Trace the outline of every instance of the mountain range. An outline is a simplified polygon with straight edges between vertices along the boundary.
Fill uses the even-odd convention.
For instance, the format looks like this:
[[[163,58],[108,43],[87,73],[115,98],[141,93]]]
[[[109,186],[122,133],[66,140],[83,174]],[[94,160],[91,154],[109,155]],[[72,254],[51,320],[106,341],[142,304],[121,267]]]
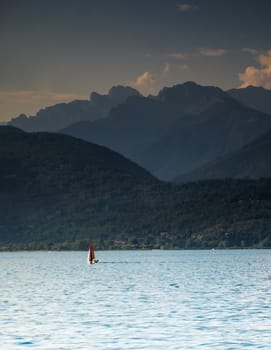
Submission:
[[[142,97],[135,89],[118,86],[111,89],[107,95],[92,93],[90,101],[75,101],[68,104],[52,106],[39,112],[36,117],[22,117],[11,120],[10,124],[22,127],[23,121],[27,121],[28,127],[23,127],[24,130],[37,130],[37,123],[42,122],[42,130],[54,130],[66,134],[107,147],[122,154],[146,169],[162,180],[171,181],[175,179],[183,179],[190,180],[189,174],[218,160],[224,163],[225,157],[241,149],[263,135],[271,129],[271,115],[267,114],[271,109],[270,91],[262,88],[250,87],[243,89],[234,89],[226,92],[216,87],[208,86],[201,86],[191,81],[168,88],[164,88],[155,96]],[[251,169],[244,167],[239,176],[251,176]],[[225,172],[219,176],[226,177],[230,173],[225,162]],[[265,170],[258,176],[265,176],[270,172],[266,166]],[[46,129],[46,123],[52,125]]]
[[[92,122],[81,122],[66,128],[61,132],[106,146],[126,156],[147,169],[154,175],[160,179],[170,181],[176,177],[194,170],[207,163],[241,148],[264,133],[271,128],[271,116],[262,112],[245,106],[232,98],[225,92],[218,88],[200,86],[191,82],[163,89],[157,96],[148,98],[140,96],[127,98],[126,102],[114,108],[105,119]]]
[[[135,95],[139,95],[138,91],[130,87],[114,86],[109,90],[108,94],[103,95],[93,91],[90,96],[90,100],[78,100],[67,103],[61,103],[41,109],[35,116],[28,116],[22,114],[14,118],[10,121],[10,125],[20,128],[26,131],[57,131],[69,125],[83,120],[92,121],[97,119],[106,117],[108,113],[112,108],[125,101],[128,96]]]
[[[108,149],[70,136],[53,133],[28,133],[7,125],[7,127],[0,127],[0,213],[0,250],[29,249],[87,249],[88,241],[93,241],[98,249],[135,248],[168,248],[259,247],[268,247],[271,243],[270,227],[271,221],[271,180],[227,180],[199,182],[181,185],[165,183],[158,180],[145,170],[122,156]]]

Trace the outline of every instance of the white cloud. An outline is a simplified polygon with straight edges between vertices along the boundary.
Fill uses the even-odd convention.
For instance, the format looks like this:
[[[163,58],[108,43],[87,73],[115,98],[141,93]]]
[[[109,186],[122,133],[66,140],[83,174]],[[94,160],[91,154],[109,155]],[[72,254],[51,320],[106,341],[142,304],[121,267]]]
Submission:
[[[53,105],[59,103],[65,102],[69,102],[76,99],[88,99],[88,97],[82,95],[70,93],[63,93],[53,92],[45,90],[33,91],[29,90],[23,91],[5,91],[1,90],[0,93],[0,97],[1,113],[0,120],[9,120],[14,117],[22,113],[29,115],[34,115],[38,110],[47,106]]]
[[[151,93],[154,88],[156,81],[154,74],[151,73],[147,71],[145,72],[136,78],[136,80],[132,85],[139,90],[144,93]]]
[[[245,71],[244,72],[239,74],[239,78],[242,83],[241,86],[242,88],[246,87],[250,85],[256,86],[260,86],[269,89],[271,89],[271,50],[268,50],[265,54],[261,54],[257,56],[257,61],[259,65],[259,67],[251,66],[246,67]]]
[[[150,94],[155,95],[161,88],[165,86],[177,84],[181,81],[187,80],[190,72],[190,68],[188,64],[179,62],[175,62],[173,63],[164,63],[161,67],[159,71],[154,72],[146,71],[138,76],[134,81],[126,81],[125,84],[132,86],[140,91],[145,96]]]
[[[217,57],[225,55],[227,51],[224,49],[218,48],[220,49],[213,49],[205,48],[201,48],[200,51],[201,54],[205,56],[213,57]]]
[[[170,63],[165,63],[163,67],[162,68],[161,72],[157,73],[152,73],[148,71],[146,71],[137,77],[135,81],[130,83],[132,86],[139,90],[142,94],[146,95],[155,93],[161,83],[167,78],[169,73],[170,73],[171,67]]]
[[[190,12],[199,10],[199,6],[193,4],[185,3],[181,3],[183,4],[178,4],[177,7],[178,11],[186,13],[186,12]]]

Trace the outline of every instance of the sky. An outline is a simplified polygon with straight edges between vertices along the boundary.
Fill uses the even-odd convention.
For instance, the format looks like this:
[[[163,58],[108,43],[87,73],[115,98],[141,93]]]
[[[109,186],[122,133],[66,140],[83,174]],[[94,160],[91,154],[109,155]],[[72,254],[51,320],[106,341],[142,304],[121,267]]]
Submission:
[[[76,99],[88,99],[91,92],[107,93],[113,85],[128,85],[138,89],[144,95],[155,94],[163,87],[191,81],[204,85],[213,85],[226,89],[254,85],[271,89],[271,0],[200,0],[196,1],[160,0],[0,0],[0,122],[6,121],[22,113],[33,115],[41,108],[61,102],[67,102]]]

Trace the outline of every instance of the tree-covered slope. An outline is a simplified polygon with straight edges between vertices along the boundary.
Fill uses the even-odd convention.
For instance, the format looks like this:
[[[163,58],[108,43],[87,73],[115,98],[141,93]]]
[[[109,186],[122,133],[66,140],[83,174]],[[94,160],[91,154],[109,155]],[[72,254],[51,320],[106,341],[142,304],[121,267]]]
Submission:
[[[64,135],[41,133],[36,134],[5,132],[0,136],[0,249],[86,249],[88,241],[94,241],[97,248],[196,248],[258,246],[269,246],[271,237],[270,229],[271,217],[271,180],[246,181],[232,180],[203,182],[186,184],[181,186],[158,181],[143,169],[119,155],[105,148]]]

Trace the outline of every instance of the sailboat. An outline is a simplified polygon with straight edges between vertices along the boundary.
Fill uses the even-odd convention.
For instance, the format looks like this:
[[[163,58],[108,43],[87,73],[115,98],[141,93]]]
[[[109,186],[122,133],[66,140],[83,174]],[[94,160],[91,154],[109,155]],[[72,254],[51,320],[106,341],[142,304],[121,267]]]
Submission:
[[[91,243],[90,245],[89,243],[88,259],[89,264],[93,264],[98,262],[100,260],[96,259],[94,249],[94,245]]]

